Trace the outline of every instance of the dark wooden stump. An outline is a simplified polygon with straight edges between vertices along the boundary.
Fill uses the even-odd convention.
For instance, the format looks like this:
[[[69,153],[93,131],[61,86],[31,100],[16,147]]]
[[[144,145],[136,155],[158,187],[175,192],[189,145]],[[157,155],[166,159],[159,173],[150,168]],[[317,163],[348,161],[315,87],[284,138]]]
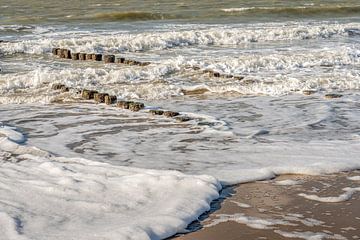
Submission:
[[[59,90],[63,87],[65,87],[65,85],[63,84],[53,84],[52,87],[53,90]]]
[[[142,103],[138,102],[132,102],[134,103],[130,103],[129,108],[129,110],[134,111],[139,111],[145,107],[146,106]]]
[[[93,54],[92,56],[92,60],[97,61],[102,61],[102,54]]]
[[[213,72],[208,74],[212,77],[220,77],[221,76],[220,73],[216,72]]]
[[[53,56],[54,55],[58,55],[58,50],[59,52],[60,48],[53,48],[52,51]]]
[[[184,116],[179,116],[175,117],[176,121],[179,122],[186,122],[192,120],[190,117]]]
[[[86,54],[86,60],[92,60],[93,58],[93,54]]]
[[[82,92],[82,98],[87,99],[87,100],[94,99],[94,96],[97,92],[98,91],[90,90],[83,89]]]
[[[115,96],[105,96],[105,104],[109,105],[115,103],[117,99],[117,97]]]
[[[169,117],[174,117],[179,115],[179,113],[177,112],[169,111],[165,111],[163,114],[164,116]]]
[[[162,110],[153,110],[155,109],[148,111],[153,115],[163,115],[164,111]]]
[[[67,49],[63,49],[62,57],[66,59],[71,59],[71,51]]]
[[[86,60],[86,55],[88,54],[84,53],[79,53],[79,60]]]
[[[115,55],[104,55],[104,62],[107,63],[114,63],[115,61]]]
[[[245,78],[242,76],[234,76],[234,79],[239,80],[243,80]]]
[[[71,53],[71,59],[74,60],[79,60],[79,53]]]
[[[125,58],[117,58],[116,61],[116,63],[124,63],[125,62]]]
[[[63,53],[65,49],[59,49],[57,52],[57,56],[61,57],[59,58],[64,58]]]
[[[110,95],[106,94],[108,93],[95,93],[94,96],[94,100],[99,103],[105,103],[105,97]]]
[[[324,97],[328,99],[330,99],[339,98],[343,96],[344,95],[333,93],[329,93],[331,94],[326,94]]]
[[[131,103],[134,103],[131,101],[118,101],[117,103],[117,107],[124,109],[129,109]]]

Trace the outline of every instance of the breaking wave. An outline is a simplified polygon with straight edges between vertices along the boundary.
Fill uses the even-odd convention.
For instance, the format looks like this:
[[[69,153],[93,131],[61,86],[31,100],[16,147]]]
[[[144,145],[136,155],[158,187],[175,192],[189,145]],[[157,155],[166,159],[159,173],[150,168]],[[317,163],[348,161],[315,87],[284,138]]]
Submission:
[[[338,36],[356,36],[360,28],[360,23],[350,23],[344,24],[324,22],[318,23],[294,23],[258,25],[243,25],[235,27],[215,27],[208,29],[196,29],[181,31],[153,32],[146,32],[138,34],[130,33],[103,34],[101,33],[91,33],[87,35],[81,35],[68,33],[59,39],[59,32],[53,35],[49,34],[40,39],[0,44],[0,53],[7,54],[21,53],[38,54],[49,53],[52,47],[65,47],[75,51],[94,52],[132,52],[169,49],[179,47],[199,45],[239,45],[247,43],[301,40],[316,39],[327,39]]]
[[[130,20],[137,21],[154,20],[158,20],[169,19],[173,18],[170,15],[158,13],[145,12],[137,11],[133,11],[129,12],[118,12],[102,13],[98,13],[93,16],[95,20],[108,21],[119,21]]]
[[[308,6],[283,7],[252,7],[230,8],[222,9],[223,12],[239,15],[255,14],[255,15],[259,14],[266,15],[278,15],[295,16],[299,17],[300,16],[309,16],[328,15],[332,14],[333,15],[343,15],[347,16],[352,15],[359,15],[360,11],[360,6],[313,6]]]

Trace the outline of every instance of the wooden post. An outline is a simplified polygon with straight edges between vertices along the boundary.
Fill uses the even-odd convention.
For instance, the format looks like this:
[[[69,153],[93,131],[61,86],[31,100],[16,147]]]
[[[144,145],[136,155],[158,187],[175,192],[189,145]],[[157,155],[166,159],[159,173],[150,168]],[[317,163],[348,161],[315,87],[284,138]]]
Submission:
[[[89,100],[90,99],[94,99],[94,95],[98,92],[96,91],[83,89],[82,92],[82,98]]]
[[[94,96],[94,100],[99,103],[104,103],[105,101],[105,97],[110,95],[106,94],[108,93],[95,93]]]
[[[71,51],[67,49],[63,49],[62,57],[66,59],[71,59]]]
[[[137,102],[133,102],[129,104],[129,110],[134,111],[138,111],[144,108],[145,107],[143,103]]]
[[[104,62],[107,63],[114,63],[115,61],[115,55],[104,55]]]
[[[125,58],[117,58],[116,61],[116,63],[124,63],[125,62]]]
[[[105,98],[105,104],[109,105],[115,103],[117,99],[117,97],[116,96],[112,96],[106,95]]]
[[[86,53],[79,53],[79,60],[86,60]]]
[[[92,56],[92,60],[97,61],[101,61],[102,59],[102,54],[93,54]]]
[[[88,60],[92,60],[93,58],[93,54],[86,54],[86,58],[84,59]]]
[[[79,53],[71,53],[71,59],[74,60],[79,60]]]
[[[58,55],[58,50],[59,52],[60,48],[53,48],[52,51],[53,56],[54,55]]]
[[[58,49],[57,53],[57,57],[58,56],[61,58],[63,58],[63,53],[64,49]]]

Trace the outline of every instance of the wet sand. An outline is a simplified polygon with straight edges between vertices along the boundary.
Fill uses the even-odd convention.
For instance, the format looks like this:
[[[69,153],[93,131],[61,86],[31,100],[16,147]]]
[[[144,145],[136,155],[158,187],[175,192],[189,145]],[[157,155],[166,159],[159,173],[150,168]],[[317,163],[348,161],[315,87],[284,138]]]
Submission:
[[[348,173],[343,173],[321,176],[290,175],[282,176],[269,181],[255,182],[227,188],[223,192],[223,198],[212,205],[216,210],[201,217],[201,221],[192,224],[189,228],[201,228],[197,231],[175,237],[176,240],[214,240],[267,239],[360,239],[360,192],[355,192],[349,200],[337,203],[321,202],[307,199],[298,195],[302,193],[324,197],[337,197],[345,192],[342,188],[349,187],[355,188],[360,186],[360,180],[351,180],[346,177],[360,175],[360,170]],[[292,185],[278,185],[282,183]],[[284,180],[294,180],[289,182]]]

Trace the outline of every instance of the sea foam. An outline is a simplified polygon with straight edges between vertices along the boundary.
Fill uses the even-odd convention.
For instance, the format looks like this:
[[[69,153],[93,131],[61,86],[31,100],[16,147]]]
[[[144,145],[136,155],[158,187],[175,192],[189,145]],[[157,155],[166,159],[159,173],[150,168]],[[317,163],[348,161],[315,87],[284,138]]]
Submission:
[[[36,54],[49,53],[52,47],[67,47],[74,51],[93,52],[112,52],[116,53],[130,51],[130,52],[168,49],[187,46],[198,45],[238,45],[246,43],[299,40],[320,39],[326,39],[338,36],[349,36],[352,30],[360,29],[360,25],[356,23],[331,23],[327,22],[311,23],[293,23],[289,22],[284,24],[264,24],[242,25],[230,27],[213,27],[208,29],[196,28],[192,30],[169,31],[134,33],[115,32],[109,33],[89,33],[85,35],[80,35],[69,32],[62,39],[58,33],[47,34],[39,39],[33,40],[27,40],[8,43],[4,43],[0,45],[0,53],[7,54],[21,53]],[[38,36],[33,37],[38,38]]]
[[[79,239],[96,239],[100,236],[107,239],[163,239],[185,229],[190,222],[197,219],[199,215],[210,208],[209,203],[218,197],[218,191],[222,188],[215,178],[203,175],[194,176],[186,175],[176,171],[162,171],[123,167],[82,159],[55,157],[50,154],[46,156],[36,153],[30,146],[24,146],[14,147],[13,136],[18,136],[13,130],[1,132],[8,137],[0,137],[0,148],[11,153],[21,154],[16,158],[22,161],[16,162],[8,161],[0,156],[0,221],[1,225],[0,232],[9,239],[23,240],[28,239],[62,239],[75,237]],[[21,153],[16,150],[22,147]]]

